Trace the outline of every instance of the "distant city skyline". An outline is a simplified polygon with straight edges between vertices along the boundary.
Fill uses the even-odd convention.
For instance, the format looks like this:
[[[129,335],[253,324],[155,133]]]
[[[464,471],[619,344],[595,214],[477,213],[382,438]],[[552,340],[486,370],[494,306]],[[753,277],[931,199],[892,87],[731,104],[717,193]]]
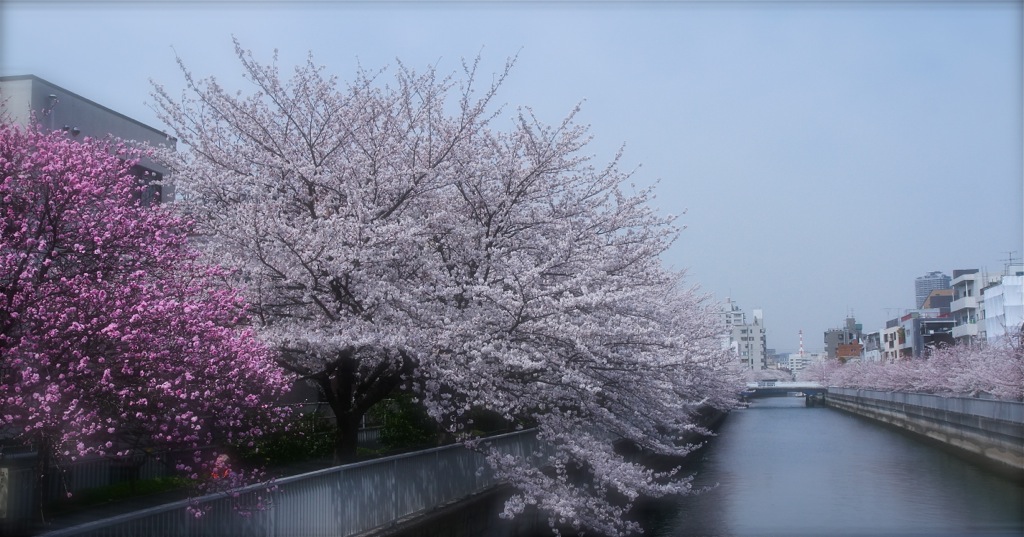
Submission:
[[[763,310],[768,347],[796,353],[802,329],[806,352],[823,350],[823,333],[853,314],[868,332],[915,305],[914,278],[929,272],[973,268],[998,273],[1011,251],[1018,260],[1024,253],[1024,114],[1022,74],[1022,7],[1020,2],[881,3],[869,2],[528,2],[231,2],[191,3],[14,1],[0,5],[0,75],[33,74],[156,128],[163,128],[150,106],[151,79],[175,94],[184,86],[176,56],[198,77],[215,76],[226,88],[245,88],[232,48],[233,35],[261,61],[269,61],[277,48],[283,73],[311,56],[343,82],[357,69],[404,65],[421,71],[435,65],[440,73],[460,72],[463,58],[480,57],[478,83],[486,83],[513,55],[517,61],[496,102],[505,103],[494,123],[507,126],[519,106],[530,107],[543,122],[556,125],[579,103],[579,120],[592,126],[593,143],[584,150],[603,166],[624,146],[622,168],[633,169],[637,189],[655,185],[657,209],[678,216],[684,231],[663,258],[718,303],[729,297],[747,312]]]

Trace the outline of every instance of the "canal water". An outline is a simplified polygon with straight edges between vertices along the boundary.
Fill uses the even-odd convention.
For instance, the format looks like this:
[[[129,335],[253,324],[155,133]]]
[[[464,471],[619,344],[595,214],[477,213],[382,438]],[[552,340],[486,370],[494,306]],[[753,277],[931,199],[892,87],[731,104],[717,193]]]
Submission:
[[[661,501],[642,510],[646,536],[665,537],[702,535],[723,536],[1024,536],[1024,485],[964,460],[917,437],[835,409],[804,406],[803,397],[778,397],[753,400],[749,408],[733,411],[697,456],[694,485],[709,488],[701,494]]]

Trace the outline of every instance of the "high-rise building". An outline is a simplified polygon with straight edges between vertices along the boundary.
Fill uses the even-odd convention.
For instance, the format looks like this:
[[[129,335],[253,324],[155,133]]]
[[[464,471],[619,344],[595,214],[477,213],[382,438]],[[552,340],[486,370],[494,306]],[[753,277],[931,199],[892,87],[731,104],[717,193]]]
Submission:
[[[932,291],[936,290],[951,289],[951,277],[939,271],[934,271],[922,276],[915,278],[915,286],[916,308],[921,309]]]
[[[726,298],[725,302],[722,307],[723,317],[726,329],[730,331],[734,325],[740,325],[745,323],[745,314],[731,298]]]

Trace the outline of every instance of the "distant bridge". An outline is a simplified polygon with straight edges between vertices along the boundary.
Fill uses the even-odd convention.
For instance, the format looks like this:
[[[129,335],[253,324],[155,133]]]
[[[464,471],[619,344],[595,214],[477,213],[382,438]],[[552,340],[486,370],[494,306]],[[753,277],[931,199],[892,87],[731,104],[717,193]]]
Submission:
[[[818,383],[812,382],[792,382],[770,381],[760,381],[755,383],[748,383],[745,390],[740,395],[745,399],[767,397],[821,395],[827,393],[827,388]]]

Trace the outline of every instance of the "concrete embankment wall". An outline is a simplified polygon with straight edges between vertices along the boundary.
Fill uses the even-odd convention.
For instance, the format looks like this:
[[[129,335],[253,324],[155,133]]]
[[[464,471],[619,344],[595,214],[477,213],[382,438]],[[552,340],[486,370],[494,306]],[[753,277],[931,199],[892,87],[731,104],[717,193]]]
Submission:
[[[825,400],[828,406],[880,421],[926,437],[953,448],[968,457],[987,464],[1018,479],[1024,478],[1024,403],[961,397],[944,397],[935,395],[850,389],[830,387]]]

